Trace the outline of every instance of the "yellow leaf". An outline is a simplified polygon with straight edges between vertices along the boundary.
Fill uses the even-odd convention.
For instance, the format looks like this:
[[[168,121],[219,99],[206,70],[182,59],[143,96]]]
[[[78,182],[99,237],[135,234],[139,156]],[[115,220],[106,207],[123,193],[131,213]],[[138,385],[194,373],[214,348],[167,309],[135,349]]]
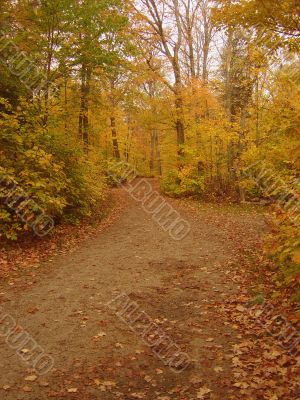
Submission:
[[[27,381],[34,382],[37,378],[37,376],[35,375],[32,375],[25,377],[25,381]]]
[[[69,390],[68,388],[68,393],[77,393],[78,389],[76,388],[70,388]]]
[[[198,392],[197,390],[197,399],[204,399],[206,394],[211,393],[211,389],[210,389],[205,386],[206,387],[201,388]]]
[[[292,260],[295,264],[300,264],[300,250],[297,250],[293,253]]]

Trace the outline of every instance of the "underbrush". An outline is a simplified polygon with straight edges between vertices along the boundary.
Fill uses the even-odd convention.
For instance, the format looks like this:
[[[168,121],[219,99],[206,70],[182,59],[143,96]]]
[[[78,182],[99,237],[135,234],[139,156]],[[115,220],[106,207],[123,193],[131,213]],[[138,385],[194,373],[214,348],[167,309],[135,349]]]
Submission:
[[[161,179],[160,184],[161,191],[167,195],[171,197],[201,196],[204,191],[204,176],[199,176],[195,167],[191,166],[185,166],[178,170],[171,170],[166,173]]]
[[[12,110],[8,103],[1,99],[2,108],[0,124],[1,133],[0,144],[0,236],[10,240],[16,240],[19,236],[31,231],[32,227],[37,225],[46,216],[56,223],[64,220],[77,222],[80,218],[91,215],[97,203],[104,200],[106,186],[103,165],[99,156],[90,152],[87,158],[76,137],[66,137],[66,133],[50,123],[47,129],[42,125],[40,117],[32,104],[24,104],[16,110]]]
[[[300,303],[300,240],[299,227],[290,220],[287,214],[277,212],[275,215],[275,223],[272,232],[267,239],[267,244],[266,249],[269,255],[278,267],[278,271],[276,277],[277,290],[274,294],[275,297],[280,296],[280,292],[284,290],[289,291],[291,300],[296,301]]]

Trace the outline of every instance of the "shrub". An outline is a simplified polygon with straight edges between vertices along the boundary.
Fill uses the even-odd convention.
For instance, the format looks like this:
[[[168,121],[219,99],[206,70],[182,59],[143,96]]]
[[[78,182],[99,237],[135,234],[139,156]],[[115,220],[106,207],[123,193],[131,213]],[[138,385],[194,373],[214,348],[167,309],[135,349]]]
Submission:
[[[204,190],[204,176],[199,176],[196,167],[190,166],[191,165],[182,167],[183,168],[179,170],[172,170],[163,176],[160,183],[161,189],[164,193],[172,197],[197,196],[201,195]]]
[[[74,139],[67,137],[52,125],[45,129],[40,118],[32,104],[22,104],[17,110],[13,111],[7,102],[2,99],[1,103],[4,109],[1,113],[0,127],[1,131],[0,142],[0,181],[0,235],[13,240],[17,239],[18,235],[29,230],[28,223],[18,216],[17,208],[23,206],[30,199],[31,208],[33,212],[42,212],[53,217],[57,220],[65,218],[73,220],[82,216],[91,215],[93,207],[104,197],[105,185],[103,174],[103,166],[99,158],[92,154],[87,158]],[[18,200],[14,202],[13,207],[9,206],[8,198],[16,191],[21,193]]]

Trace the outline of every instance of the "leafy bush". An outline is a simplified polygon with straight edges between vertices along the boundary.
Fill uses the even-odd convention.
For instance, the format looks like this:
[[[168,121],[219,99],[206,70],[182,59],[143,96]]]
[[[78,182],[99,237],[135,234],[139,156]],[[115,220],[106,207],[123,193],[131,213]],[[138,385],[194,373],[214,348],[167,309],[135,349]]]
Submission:
[[[0,114],[1,118],[0,123],[1,134],[0,139],[0,227],[0,235],[13,240],[17,239],[18,234],[28,231],[28,224],[18,214],[18,207],[25,206],[25,201],[30,201],[32,212],[42,213],[53,216],[57,220],[64,218],[74,219],[84,215],[90,215],[97,202],[102,199],[105,187],[104,178],[100,179],[103,167],[100,161],[92,157],[87,161],[85,156],[76,143],[71,137],[66,138],[52,127],[46,130],[43,125],[32,104],[23,104],[14,112],[7,102],[2,99],[1,103],[4,110]],[[14,196],[14,204],[9,206],[8,196]],[[18,191],[20,195],[17,201]]]
[[[300,226],[290,220],[287,213],[277,212],[275,219],[275,225],[274,232],[270,236],[267,243],[267,250],[273,259],[280,268],[280,274],[284,277],[280,281],[282,286],[290,287],[295,295],[294,299],[300,302],[300,239],[299,230]]]
[[[190,165],[186,165],[180,170],[172,170],[167,173],[161,180],[161,190],[166,194],[172,197],[197,196],[201,195],[204,190],[204,176],[199,176],[196,168]]]

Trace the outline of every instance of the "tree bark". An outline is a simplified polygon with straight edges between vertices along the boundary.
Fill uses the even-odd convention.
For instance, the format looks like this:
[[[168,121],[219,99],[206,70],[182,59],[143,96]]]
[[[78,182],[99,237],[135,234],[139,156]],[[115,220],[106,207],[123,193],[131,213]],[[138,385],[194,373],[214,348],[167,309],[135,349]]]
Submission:
[[[83,141],[84,147],[87,151],[89,143],[89,118],[88,114],[89,110],[89,99],[90,89],[91,69],[84,64],[82,64],[81,77],[80,103],[79,122],[78,133],[79,131],[79,138]]]
[[[46,81],[43,88],[44,94],[44,105],[45,109],[44,116],[44,126],[47,126],[49,115],[49,94],[51,74],[51,69],[53,56],[54,42],[54,27],[52,24],[48,27],[47,40],[47,60],[45,69],[46,71]]]
[[[67,131],[67,119],[68,105],[67,88],[67,75],[65,75],[64,78],[64,122],[65,134]]]
[[[185,134],[184,117],[183,104],[183,100],[181,94],[182,93],[177,93],[176,96],[175,104],[176,110],[176,125],[177,139],[178,153],[179,157],[184,155],[184,151],[183,146],[185,143]]]
[[[113,148],[113,157],[119,160],[120,158],[119,144],[118,143],[116,125],[116,118],[113,116],[112,115],[110,119],[111,123],[112,140]]]
[[[233,43],[233,32],[231,28],[229,31],[228,37],[225,54],[225,92],[226,96],[225,100],[226,110],[228,117],[229,120],[232,120],[232,90],[231,69],[233,46],[232,41]]]
[[[159,137],[158,132],[156,132],[156,157],[157,163],[158,175],[161,176],[162,174],[161,156],[160,154]]]
[[[154,161],[155,147],[155,130],[152,130],[151,133],[150,153],[150,174],[153,174],[154,170],[154,166],[155,160]]]
[[[157,172],[160,177],[162,175],[162,171],[160,155],[159,140],[158,131],[154,128],[151,132],[151,148],[150,153],[151,151],[150,158],[150,172],[152,175],[155,171],[155,165],[157,168]]]
[[[207,5],[204,5],[202,11],[202,15],[204,23],[204,31],[203,52],[203,59],[202,78],[204,83],[207,84],[208,82],[208,64],[210,47],[212,39],[212,22],[209,16],[208,17]]]

